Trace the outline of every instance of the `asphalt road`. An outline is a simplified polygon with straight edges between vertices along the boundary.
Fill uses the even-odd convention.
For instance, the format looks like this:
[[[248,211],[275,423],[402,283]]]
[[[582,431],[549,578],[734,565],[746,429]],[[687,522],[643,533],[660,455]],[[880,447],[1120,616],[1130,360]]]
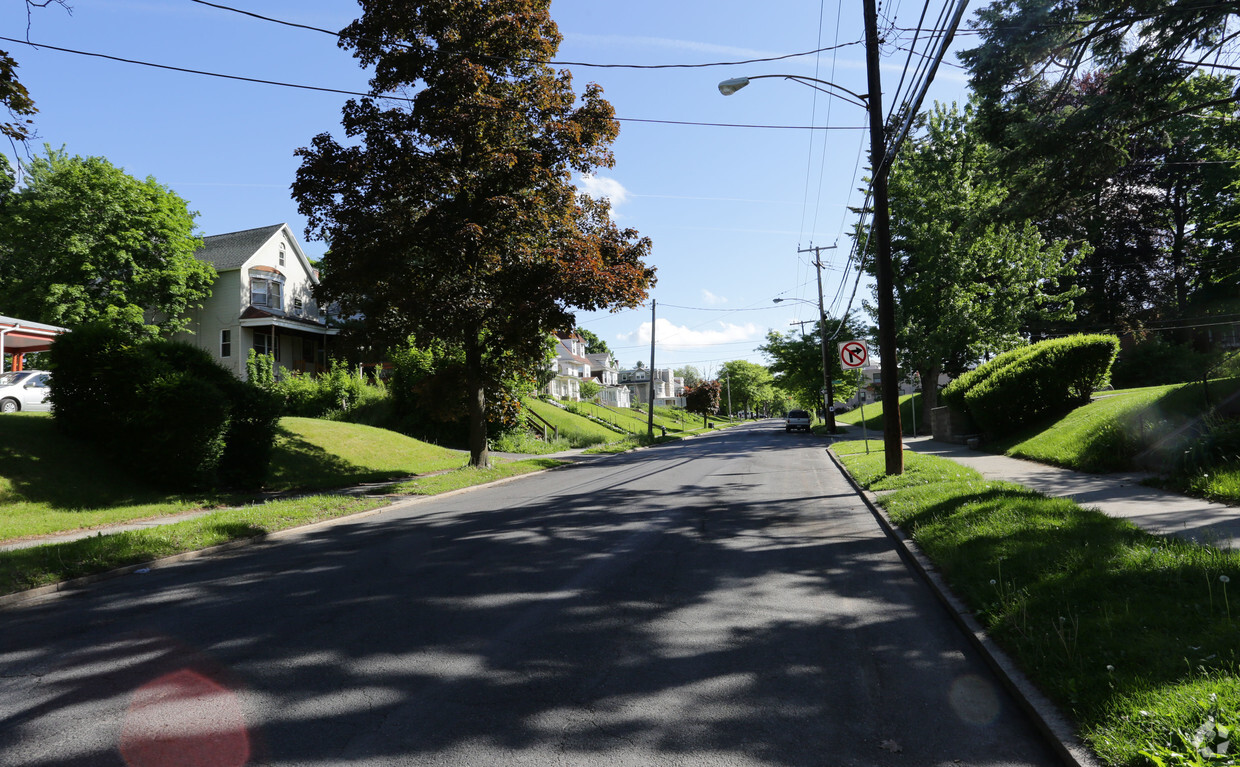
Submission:
[[[82,592],[0,611],[0,765],[88,765],[651,765],[1054,765],[1057,761],[825,455],[825,442],[766,422],[687,442],[624,454],[324,527],[239,550],[93,584]]]

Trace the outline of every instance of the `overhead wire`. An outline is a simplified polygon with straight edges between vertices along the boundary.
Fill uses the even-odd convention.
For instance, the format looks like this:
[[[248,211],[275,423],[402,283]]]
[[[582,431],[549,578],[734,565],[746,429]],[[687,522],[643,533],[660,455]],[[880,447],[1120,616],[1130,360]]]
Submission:
[[[411,97],[356,91],[227,74],[144,61],[95,52],[78,50],[13,38],[0,36],[0,40],[32,47],[158,69],[202,76],[274,86],[410,103],[415,100]],[[615,116],[615,120],[619,122],[707,127],[776,130],[834,131],[866,131],[866,126],[825,126],[727,123],[638,118]]]
[[[703,68],[740,65],[778,61],[818,54],[828,49],[818,49],[809,51],[734,61],[687,64],[624,64],[534,59],[516,57],[482,56],[491,59],[559,66],[573,66],[591,68],[648,69],[646,70]],[[284,20],[205,0],[190,0],[194,3],[240,14],[271,23],[318,32],[340,39],[344,39],[342,33],[322,28]],[[863,40],[840,44],[839,48],[862,44]],[[393,44],[388,42],[375,41],[363,38],[375,44]],[[395,43],[399,47],[412,48],[409,44]]]

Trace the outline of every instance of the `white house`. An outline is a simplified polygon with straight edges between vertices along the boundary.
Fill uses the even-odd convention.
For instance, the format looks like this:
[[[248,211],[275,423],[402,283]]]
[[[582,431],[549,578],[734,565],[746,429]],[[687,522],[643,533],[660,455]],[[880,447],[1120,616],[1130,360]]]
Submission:
[[[326,340],[339,331],[327,327],[326,315],[312,294],[319,278],[287,224],[282,224],[205,237],[204,247],[194,255],[214,266],[219,276],[202,308],[190,311],[187,331],[174,336],[208,350],[220,364],[242,379],[246,374],[246,362],[250,348],[273,355],[278,369],[312,373],[325,372],[327,363]]]
[[[599,402],[604,405],[615,408],[630,408],[632,403],[631,393],[628,387],[620,385],[619,376],[619,367],[614,357],[608,352],[585,355],[591,364],[591,376],[603,387],[599,395]]]
[[[556,350],[557,355],[551,364],[555,374],[547,386],[547,394],[552,397],[574,401],[581,401],[580,382],[591,378],[591,361],[585,355],[585,341],[574,334],[557,334],[558,343]]]
[[[654,398],[656,406],[677,407],[685,407],[683,378],[675,376],[673,369],[656,369],[654,373]],[[620,371],[619,382],[629,388],[634,402],[647,405],[650,401],[650,371],[645,369],[629,369]]]

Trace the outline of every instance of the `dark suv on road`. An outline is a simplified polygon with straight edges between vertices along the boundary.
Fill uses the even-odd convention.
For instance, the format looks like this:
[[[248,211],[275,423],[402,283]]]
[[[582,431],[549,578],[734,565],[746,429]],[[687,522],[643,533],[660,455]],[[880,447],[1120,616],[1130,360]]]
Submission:
[[[785,425],[785,431],[790,432],[796,430],[810,431],[812,423],[810,414],[804,410],[790,410],[787,415]]]

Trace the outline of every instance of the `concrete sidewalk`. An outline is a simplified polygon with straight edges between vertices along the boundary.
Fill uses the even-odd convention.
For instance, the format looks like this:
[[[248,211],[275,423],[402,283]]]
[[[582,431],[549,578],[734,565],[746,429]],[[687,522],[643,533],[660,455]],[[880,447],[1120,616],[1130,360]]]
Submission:
[[[986,479],[1011,481],[1051,497],[1067,497],[1086,507],[1095,508],[1110,516],[1125,518],[1152,533],[1177,536],[1192,541],[1224,548],[1240,548],[1240,508],[1189,497],[1144,486],[1139,483],[1148,475],[1132,473],[1118,474],[1089,474],[970,449],[964,446],[919,437],[904,439],[905,449],[949,459],[979,471]]]

